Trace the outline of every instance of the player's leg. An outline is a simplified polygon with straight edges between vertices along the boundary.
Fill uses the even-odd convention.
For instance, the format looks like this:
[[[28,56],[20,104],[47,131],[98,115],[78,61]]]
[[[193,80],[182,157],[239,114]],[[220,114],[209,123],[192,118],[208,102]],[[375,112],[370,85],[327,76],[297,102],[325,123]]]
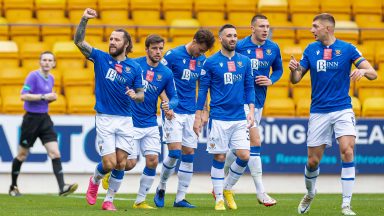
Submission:
[[[145,132],[145,136],[140,140],[139,144],[142,152],[146,159],[146,165],[141,176],[140,181],[140,185],[138,193],[133,208],[148,209],[153,209],[155,208],[146,203],[146,196],[153,184],[156,173],[156,169],[158,165],[158,157],[161,152],[160,134],[157,126],[149,128],[144,128]]]
[[[232,188],[237,182],[241,176],[244,172],[248,163],[250,155],[249,146],[249,142],[246,136],[246,127],[247,121],[234,121],[232,126],[233,130],[226,133],[231,134],[230,141],[230,148],[236,150],[237,159],[231,164],[229,169],[228,174],[225,179],[224,184],[224,197],[226,201],[229,208],[232,209],[237,209],[237,205],[234,199]]]
[[[175,112],[175,117],[171,120],[165,120],[163,127],[165,135],[166,142],[168,147],[168,156],[164,157],[162,169],[160,175],[160,181],[155,193],[154,201],[157,207],[164,207],[165,192],[166,188],[166,184],[170,176],[174,173],[176,164],[181,156],[182,129],[183,122],[184,120],[182,116],[176,113]]]
[[[356,135],[355,124],[355,117],[353,112],[351,109],[339,111],[334,113],[335,121],[334,126],[335,136],[338,142],[342,161],[341,181],[342,187],[342,207],[341,205],[343,215],[356,215],[351,208],[351,201],[353,192],[353,188],[355,180],[355,174],[354,151],[355,139]]]
[[[17,156],[13,160],[12,165],[12,169],[11,173],[12,181],[9,191],[9,196],[20,196],[21,194],[19,191],[17,184],[17,180],[19,175],[22,164],[26,159],[29,153],[29,149],[32,147],[38,136],[38,131],[41,119],[39,116],[26,113],[23,117],[23,122],[22,120],[20,139]]]
[[[94,174],[90,178],[86,196],[87,201],[90,205],[94,205],[96,202],[98,191],[99,185],[102,178],[115,167],[117,162],[116,157],[115,133],[116,123],[116,119],[110,116],[100,114],[96,114],[96,143],[98,146],[100,151],[99,153],[102,158],[101,162],[97,164]]]
[[[307,163],[304,170],[304,175],[307,192],[304,196],[299,204],[298,209],[298,213],[301,214],[308,212],[311,204],[316,194],[316,181],[318,176],[320,172],[319,164],[323,155],[326,146],[332,146],[332,126],[330,116],[329,114],[310,114],[307,137],[307,152],[308,156]]]
[[[186,115],[185,124],[183,128],[182,151],[181,160],[178,172],[178,187],[174,204],[174,207],[178,207],[195,208],[195,206],[189,203],[185,198],[187,191],[192,179],[193,173],[193,165],[195,148],[197,148],[197,137],[193,130],[193,126],[195,115]]]
[[[124,173],[127,159],[129,154],[137,154],[137,149],[136,142],[134,142],[133,137],[133,130],[134,132],[132,117],[118,116],[114,117],[116,121],[115,125],[116,125],[115,141],[116,151],[116,164],[111,173],[111,175],[108,181],[109,185],[102,207],[103,210],[115,211],[116,209],[113,204],[114,196],[118,191],[121,185],[122,181],[124,177]]]
[[[223,195],[224,183],[224,171],[225,155],[228,150],[229,136],[226,129],[231,126],[225,122],[221,121],[215,120],[210,119],[208,123],[208,140],[211,141],[207,143],[207,149],[208,153],[214,155],[211,170],[211,179],[213,187],[213,191],[215,195],[215,210],[225,210],[224,199]]]

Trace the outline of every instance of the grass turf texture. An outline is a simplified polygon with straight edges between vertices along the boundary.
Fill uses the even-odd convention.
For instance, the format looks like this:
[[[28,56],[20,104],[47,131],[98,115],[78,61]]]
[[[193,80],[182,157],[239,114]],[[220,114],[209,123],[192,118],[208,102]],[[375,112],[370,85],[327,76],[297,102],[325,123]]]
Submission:
[[[132,206],[136,195],[130,194],[118,194],[114,203],[118,211],[116,212],[107,212],[101,210],[101,205],[105,194],[100,194],[97,203],[93,206],[89,206],[86,202],[84,195],[77,194],[66,197],[60,197],[56,195],[47,194],[39,195],[32,195],[26,194],[20,197],[11,197],[6,194],[0,194],[0,215],[26,215],[31,216],[35,215],[42,216],[67,215],[74,215],[78,216],[87,215],[95,216],[100,215],[153,215],[160,216],[164,215],[169,216],[173,215],[178,216],[182,216],[191,215],[195,216],[206,215],[266,215],[270,216],[279,215],[283,216],[298,215],[297,210],[297,206],[304,194],[272,194],[274,198],[278,201],[277,205],[272,207],[265,207],[257,203],[255,194],[236,194],[235,199],[238,206],[238,210],[214,211],[214,200],[210,194],[191,194],[187,195],[188,201],[197,206],[197,209],[192,209],[172,208],[175,194],[166,194],[166,203],[164,208],[152,210],[133,209]],[[384,215],[384,194],[354,194],[352,204],[353,210],[359,215],[369,216],[370,215]],[[341,194],[318,194],[312,204],[308,215],[341,215]],[[147,202],[154,207],[153,198],[153,194],[147,195]]]

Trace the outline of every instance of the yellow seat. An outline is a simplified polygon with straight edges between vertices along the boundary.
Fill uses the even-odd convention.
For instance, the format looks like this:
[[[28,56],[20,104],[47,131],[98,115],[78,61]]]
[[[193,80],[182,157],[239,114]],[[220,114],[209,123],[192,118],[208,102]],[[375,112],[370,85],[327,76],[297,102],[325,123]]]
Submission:
[[[53,47],[53,53],[55,54],[57,63],[56,67],[60,69],[69,69],[84,68],[85,62],[84,56],[81,53],[78,48],[73,42],[74,41],[63,41],[59,42],[56,42]]]
[[[384,39],[384,33],[383,28],[384,30],[384,24],[381,22],[367,21],[365,22],[359,22],[358,24],[361,29],[361,34],[360,38],[361,42],[365,45],[370,42],[381,41],[383,41]]]
[[[310,82],[309,73],[302,78],[304,79],[299,82],[300,83],[291,86],[292,92],[292,97],[295,103],[297,104],[298,101],[303,98],[310,99],[311,99],[311,89]],[[307,80],[309,81],[306,81]]]
[[[136,24],[131,20],[108,20],[106,21],[102,21],[103,24],[107,25],[105,29],[105,37],[106,41],[109,41],[110,34],[115,30],[118,29],[123,29],[127,31],[131,36],[131,37],[134,42],[137,36],[137,30],[135,26]]]
[[[115,20],[126,20],[128,19],[129,5],[129,0],[98,0],[99,9],[100,13],[100,16],[103,21],[103,22],[108,21],[109,22]]]
[[[351,20],[351,0],[337,0],[339,1],[331,0],[321,0],[320,3],[321,12],[324,13],[329,13],[333,15],[337,21],[340,20]]]
[[[4,18],[0,17],[0,40],[8,40],[9,34],[8,28],[7,24],[8,24],[7,20]]]
[[[353,110],[355,114],[355,116],[360,117],[361,115],[361,105],[360,100],[356,97],[351,97],[351,101]]]
[[[23,85],[18,84],[16,85],[1,85],[0,88],[0,95],[4,97],[4,96],[9,95],[15,95],[20,96]]]
[[[21,68],[0,68],[0,85],[21,85],[25,82],[24,81],[28,74],[28,72]]]
[[[134,23],[138,26],[137,31],[137,37],[141,40],[139,41],[145,40],[146,37],[150,34],[157,34],[161,36],[167,40],[168,36],[168,31],[166,23],[164,20],[152,20],[151,23],[140,23],[142,22]]]
[[[225,0],[212,0],[208,1],[204,0],[195,0],[195,13],[197,18],[202,26],[220,26],[224,24],[225,22],[224,18],[225,12]]]
[[[22,67],[27,71],[35,70],[39,68],[40,67],[39,63],[40,59],[40,56],[42,52],[51,50],[50,46],[48,44],[41,42],[30,42],[28,43],[22,43],[19,47],[19,52],[20,58],[22,61]]]
[[[0,41],[0,64],[2,68],[12,68],[19,67],[19,62],[18,47],[16,43],[12,41]]]
[[[255,0],[245,0],[241,1],[231,0],[226,0],[226,13],[228,17],[228,22],[236,26],[238,38],[242,38],[251,34],[250,27],[253,16],[256,15],[256,11],[257,11],[256,5],[257,1]]]
[[[97,1],[95,0],[67,0],[67,6],[68,16],[71,22],[74,23],[78,24],[84,12],[85,8],[91,8],[97,10]],[[88,30],[87,33],[88,35]]]
[[[272,33],[271,36],[274,41],[282,39],[283,40],[289,40],[292,45],[295,41],[295,31],[291,22],[285,21],[270,21],[271,29]],[[269,15],[268,18],[269,20]]]
[[[171,22],[175,19],[191,19],[192,17],[193,0],[163,0],[163,9],[164,17],[167,23],[167,24],[171,24]]]
[[[2,98],[0,96],[0,114],[2,111]]]
[[[65,88],[69,86],[89,86],[93,87],[94,85],[94,73],[92,69],[66,69],[68,70],[63,70],[63,84]]]
[[[303,52],[303,48],[298,45],[295,45],[291,46],[287,45],[281,49],[281,53],[283,61],[289,61],[292,55],[298,60],[301,56]]]
[[[288,17],[287,15],[288,13],[288,1],[286,0],[260,0],[258,6],[258,12],[268,17],[268,18],[271,23],[278,22],[286,22]]]
[[[73,97],[71,96],[81,95],[85,95],[90,96],[88,95],[93,95],[94,90],[92,86],[68,86],[64,88],[65,95],[67,99]]]
[[[57,100],[51,103],[49,103],[49,113],[52,114],[65,114],[66,112],[67,107],[66,103],[66,99],[63,95],[59,94]]]
[[[160,20],[161,4],[161,0],[131,0],[131,8],[132,18],[136,24],[151,24],[153,20],[154,21],[158,21]]]
[[[16,95],[3,95],[2,98],[2,110],[4,113],[11,114],[21,114],[25,112],[23,106],[24,103],[23,102],[20,98],[20,94]]]
[[[309,98],[302,98],[298,100],[296,104],[296,116],[301,117],[309,117],[310,113],[311,99]]]
[[[25,20],[32,19],[33,13],[34,0],[4,0],[4,12],[5,16],[9,22],[13,22],[21,20]]]
[[[375,59],[375,48],[373,46],[365,45],[355,45],[357,48],[362,54],[365,59],[373,66],[376,64]],[[384,61],[384,58],[383,59]]]
[[[60,20],[65,18],[66,0],[35,0],[35,4],[36,16],[38,20],[42,22],[46,22],[48,20]]]
[[[263,115],[269,117],[293,117],[295,114],[295,106],[293,100],[290,98],[279,98],[281,99],[276,98],[276,99],[273,98],[271,99],[266,100],[263,111]]]
[[[384,97],[384,68],[380,68],[377,72],[378,76],[376,80],[372,80],[372,81],[369,80],[364,77],[360,80],[356,82],[356,86],[359,99],[360,99],[361,103],[365,104],[364,103],[367,98],[376,97]]]
[[[132,54],[131,52],[128,56],[131,58],[136,58],[146,56],[146,54],[144,40],[143,40],[139,43],[135,43],[134,42],[133,47]]]
[[[299,0],[288,0],[289,6],[289,12],[291,16],[291,18],[294,23],[298,23],[304,20],[301,20],[302,16],[299,15],[303,14],[307,14],[312,15],[312,19],[309,20],[312,21],[314,15],[317,15],[320,11],[320,1],[318,0],[309,0],[305,1]]]
[[[61,92],[62,82],[62,74],[61,70],[54,69],[50,72],[51,74],[54,78],[54,87],[53,91],[58,92],[56,93],[61,93],[62,91]]]
[[[169,34],[170,37],[174,43],[178,43],[178,41],[191,41],[194,35],[199,28],[200,27],[200,23],[195,19],[176,19],[171,22]]]
[[[266,98],[268,99],[273,98],[288,98],[289,91],[288,86],[289,85],[284,86],[280,86],[273,84],[275,85],[271,85],[273,86],[268,87],[267,94]],[[276,84],[280,82],[279,80]]]
[[[60,19],[56,19],[46,20],[42,21],[42,24],[44,24],[41,29],[42,38],[44,42],[50,44],[48,45],[53,45],[55,42],[60,41],[66,41],[73,40],[73,36],[72,31],[71,24],[68,19],[64,18]]]
[[[382,19],[382,1],[378,0],[366,0],[362,1],[358,0],[352,0],[352,12],[356,22],[357,22],[359,26],[362,24],[366,23],[367,21],[370,23],[380,23]]]
[[[352,21],[337,21],[336,23],[335,30],[335,34],[336,38],[349,42],[353,44],[357,44],[359,41],[359,34],[358,27],[356,23]]]
[[[38,42],[40,39],[40,31],[39,22],[35,19],[30,19],[28,20],[24,20],[14,21],[15,25],[10,26],[10,35],[11,39],[19,44],[26,43],[34,42]]]
[[[364,102],[370,98],[383,97],[384,97],[384,88],[369,88],[361,87],[359,88],[358,89],[358,97],[363,104],[366,103]]]
[[[377,98],[372,98],[366,99],[364,103],[363,102],[362,116],[365,117],[384,117],[384,97],[375,97]]]
[[[91,94],[89,95],[78,95],[66,96],[67,100],[67,112],[70,114],[94,114],[96,113],[94,109],[95,101],[95,96]]]

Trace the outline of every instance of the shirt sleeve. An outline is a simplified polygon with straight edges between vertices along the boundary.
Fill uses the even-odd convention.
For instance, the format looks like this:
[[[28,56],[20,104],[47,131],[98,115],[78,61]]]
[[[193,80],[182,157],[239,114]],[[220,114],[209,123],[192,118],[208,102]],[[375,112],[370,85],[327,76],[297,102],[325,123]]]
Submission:
[[[90,56],[89,55],[88,59],[93,62],[97,61],[97,60],[102,53],[102,51],[101,51],[96,48],[92,47],[92,50]]]
[[[178,99],[177,92],[174,80],[173,75],[174,74],[170,73],[170,77],[166,85],[165,91],[168,98],[170,99],[169,104],[170,109],[174,109],[178,104]]]
[[[170,69],[172,70],[172,54],[173,56],[172,50],[168,50],[170,51],[167,51],[165,55],[164,55],[162,60],[161,61],[162,64],[166,66]]]
[[[278,81],[281,77],[283,72],[282,61],[280,50],[277,46],[277,55],[272,64],[272,73],[270,77],[271,80],[273,84]]]
[[[143,72],[142,68],[138,65],[136,69],[136,73],[135,75],[133,87],[134,89],[143,88]]]
[[[205,103],[207,95],[208,89],[210,87],[211,81],[211,69],[209,68],[209,64],[206,60],[203,65],[203,69],[201,69],[200,76],[200,81],[199,86],[198,97],[196,107],[197,110],[203,110],[204,108]]]
[[[245,81],[245,85],[244,89],[246,104],[255,104],[255,96],[254,83],[254,79],[252,75],[251,61],[247,58],[246,62]]]
[[[358,67],[362,61],[366,60],[362,55],[362,54],[354,45],[350,44],[351,61],[352,61],[355,66]]]
[[[28,75],[25,81],[21,91],[21,94],[27,94],[33,92],[35,84],[35,80],[33,75],[32,74],[32,73]]]

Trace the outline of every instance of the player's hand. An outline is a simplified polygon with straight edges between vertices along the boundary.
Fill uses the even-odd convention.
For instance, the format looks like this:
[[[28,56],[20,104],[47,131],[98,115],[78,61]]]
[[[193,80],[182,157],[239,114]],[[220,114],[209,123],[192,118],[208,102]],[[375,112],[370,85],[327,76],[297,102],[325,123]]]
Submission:
[[[261,76],[256,76],[255,83],[261,86],[268,86],[272,85],[272,81],[266,76],[260,75]]]
[[[97,13],[96,10],[90,8],[86,8],[83,14],[83,18],[84,17],[87,19],[92,19],[97,17]]]
[[[169,102],[167,101],[162,101],[161,105],[161,109],[165,112],[168,112],[170,108],[169,107]]]
[[[132,89],[130,89],[127,85],[126,90],[128,90],[124,93],[127,95],[133,100],[137,99],[136,98],[136,92]]]
[[[289,64],[289,68],[292,72],[298,69],[300,65],[298,61],[295,59],[293,55],[292,54],[290,60]]]
[[[359,81],[365,74],[365,70],[361,69],[355,69],[351,72],[350,77],[352,81]]]
[[[250,129],[254,124],[254,112],[252,112],[250,111],[247,116],[247,129]]]
[[[204,110],[203,109],[201,118],[202,120],[202,125],[205,126],[208,122],[209,116],[209,112]]]
[[[175,115],[173,111],[174,110],[169,110],[165,112],[165,117],[168,119],[166,120],[171,120],[176,117],[175,116]]]
[[[193,129],[195,133],[197,136],[198,138],[201,130],[202,125],[202,121],[201,116],[195,116],[195,120],[194,122]]]
[[[57,100],[57,94],[53,92],[51,93],[45,94],[45,100],[49,101],[49,102]]]

